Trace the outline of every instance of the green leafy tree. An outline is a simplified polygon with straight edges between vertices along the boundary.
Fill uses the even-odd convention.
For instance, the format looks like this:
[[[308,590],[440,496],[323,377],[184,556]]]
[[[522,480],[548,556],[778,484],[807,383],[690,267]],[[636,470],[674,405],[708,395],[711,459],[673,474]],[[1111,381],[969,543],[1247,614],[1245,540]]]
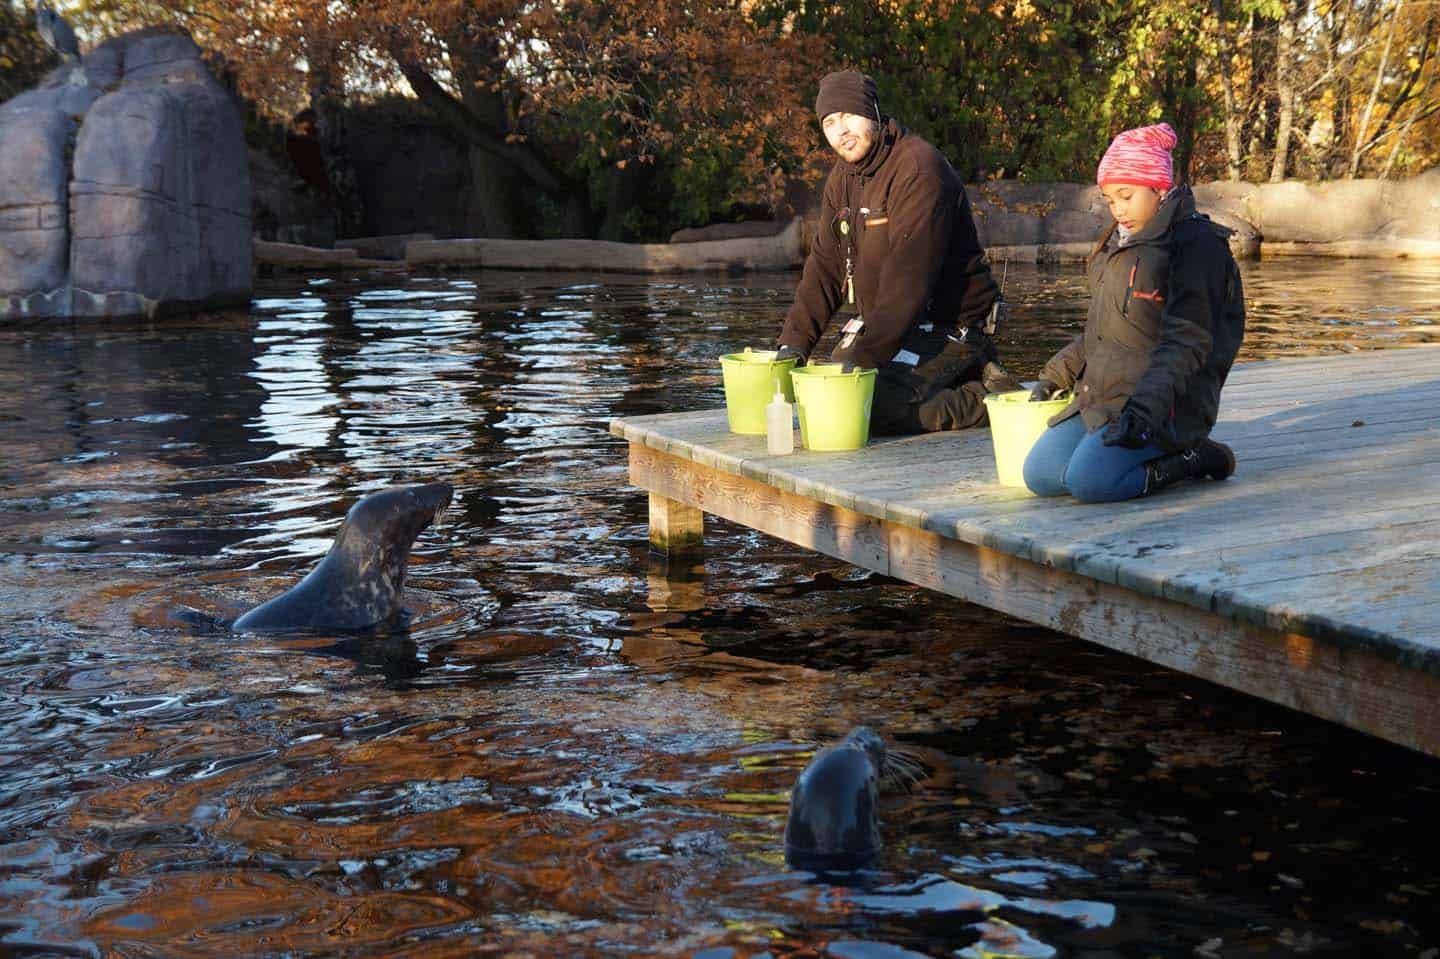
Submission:
[[[993,3],[940,0],[866,0],[843,4],[817,4],[804,0],[761,0],[756,10],[799,31],[824,37],[831,52],[830,68],[852,66],[874,75],[887,110],[937,146],[965,177],[1017,177],[1034,180],[1088,178],[1110,132],[1100,118],[1109,90],[1105,79],[1122,52],[1109,32],[1127,8],[1111,0],[1003,0]]]

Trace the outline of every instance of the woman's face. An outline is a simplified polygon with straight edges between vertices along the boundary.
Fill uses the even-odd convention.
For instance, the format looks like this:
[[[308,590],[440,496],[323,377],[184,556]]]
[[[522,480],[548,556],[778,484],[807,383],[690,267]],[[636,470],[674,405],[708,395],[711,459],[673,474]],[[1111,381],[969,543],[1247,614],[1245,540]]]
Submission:
[[[1113,217],[1127,232],[1132,233],[1142,229],[1153,217],[1159,208],[1162,194],[1151,187],[1119,183],[1107,183],[1101,189]]]
[[[851,163],[857,163],[868,154],[877,137],[878,128],[874,118],[842,112],[835,112],[825,116],[822,121],[822,130],[830,146],[843,159]]]

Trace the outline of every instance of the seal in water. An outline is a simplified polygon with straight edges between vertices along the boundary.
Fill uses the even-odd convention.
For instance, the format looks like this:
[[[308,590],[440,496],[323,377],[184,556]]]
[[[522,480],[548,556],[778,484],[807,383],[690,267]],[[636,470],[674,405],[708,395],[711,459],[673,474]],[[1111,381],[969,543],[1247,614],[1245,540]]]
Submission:
[[[786,861],[793,868],[819,872],[861,870],[878,856],[881,846],[877,800],[882,786],[910,786],[923,775],[923,767],[912,755],[888,749],[879,734],[864,726],[852,730],[841,743],[820,750],[801,774],[793,790],[784,836]]]
[[[438,482],[386,490],[364,497],[351,508],[326,557],[297,586],[241,615],[230,627],[236,631],[360,631],[382,624],[399,613],[409,551],[416,536],[433,522],[441,520],[454,492],[449,483]]]

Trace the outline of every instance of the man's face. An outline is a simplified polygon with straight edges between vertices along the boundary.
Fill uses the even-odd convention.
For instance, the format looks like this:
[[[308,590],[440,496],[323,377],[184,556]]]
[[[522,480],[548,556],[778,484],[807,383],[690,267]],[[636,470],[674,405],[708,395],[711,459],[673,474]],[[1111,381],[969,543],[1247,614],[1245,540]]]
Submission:
[[[822,121],[822,130],[830,146],[846,162],[857,163],[868,154],[878,135],[878,126],[873,118],[842,112],[835,112],[825,116]]]

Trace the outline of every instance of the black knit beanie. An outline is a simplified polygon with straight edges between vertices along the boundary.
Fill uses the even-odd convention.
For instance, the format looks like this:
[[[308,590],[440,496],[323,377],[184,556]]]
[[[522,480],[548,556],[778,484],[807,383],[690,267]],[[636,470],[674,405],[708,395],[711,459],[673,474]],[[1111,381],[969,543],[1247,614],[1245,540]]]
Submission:
[[[878,123],[880,115],[877,86],[870,76],[855,70],[845,70],[828,74],[821,81],[815,104],[817,116],[822,122],[830,113],[843,112],[876,119]]]

